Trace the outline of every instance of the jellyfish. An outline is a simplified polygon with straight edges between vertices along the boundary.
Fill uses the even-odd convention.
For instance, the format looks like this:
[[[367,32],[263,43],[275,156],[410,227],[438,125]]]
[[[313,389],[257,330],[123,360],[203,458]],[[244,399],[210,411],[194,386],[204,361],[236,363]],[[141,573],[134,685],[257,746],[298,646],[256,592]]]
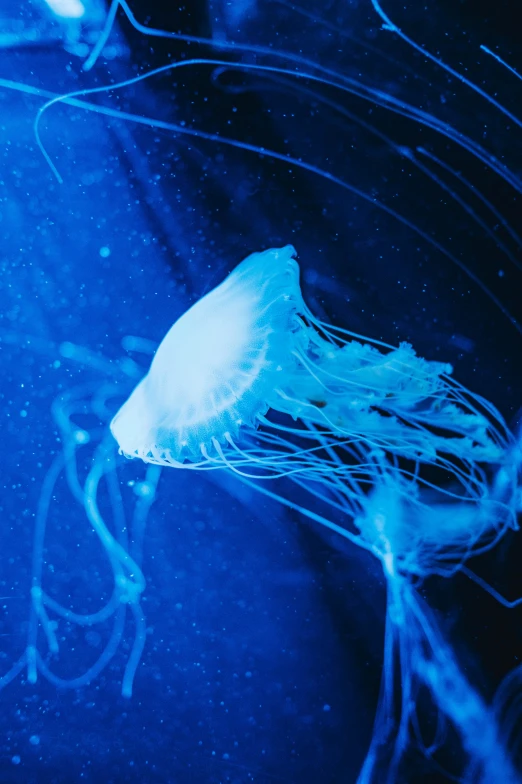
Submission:
[[[28,684],[35,685],[40,675],[59,688],[77,690],[92,682],[110,663],[122,644],[128,611],[134,620],[134,631],[124,672],[121,690],[123,696],[131,697],[136,670],[140,662],[146,638],[145,619],[140,600],[146,584],[141,565],[141,550],[146,521],[155,498],[161,471],[157,466],[149,465],[141,480],[132,483],[132,500],[125,510],[118,482],[113,440],[107,430],[113,408],[111,400],[118,395],[121,383],[141,377],[142,372],[139,366],[128,358],[116,363],[109,362],[84,347],[68,342],[57,345],[43,339],[26,341],[33,351],[46,356],[59,357],[94,373],[98,380],[68,389],[55,398],[51,414],[63,446],[49,466],[42,484],[35,516],[30,587],[30,606],[24,650],[8,670],[0,675],[0,691],[25,670]],[[65,497],[60,484],[64,479],[67,490],[65,508],[82,512],[108,561],[113,586],[105,602],[88,612],[75,607],[70,595],[65,603],[46,588],[44,573],[45,552],[49,538],[49,523],[55,503]],[[98,628],[110,630],[100,652],[82,669],[75,662],[76,672],[65,674],[54,667],[54,661],[64,650],[63,629],[69,627],[96,636]],[[113,517],[112,524],[105,519],[100,502],[102,487],[107,493]],[[129,337],[125,344],[146,353],[151,350],[146,341]],[[1,336],[5,344],[25,345],[25,341],[16,333]]]
[[[371,552],[380,560],[388,583],[388,607],[382,697],[375,736],[359,781],[394,781],[404,749],[420,683],[428,686],[438,707],[457,727],[471,763],[479,765],[484,780],[517,781],[490,712],[464,677],[413,584],[432,574],[450,574],[472,555],[492,547],[508,528],[517,529],[520,450],[498,411],[484,399],[463,388],[452,378],[450,365],[419,358],[410,345],[386,346],[318,320],[303,301],[294,246],[287,246],[249,255],[220,285],[198,301],[175,322],[156,351],[149,370],[109,425],[123,455],[155,465],[194,470],[224,469],[273,496],[269,481],[286,478],[318,499],[332,517],[312,516],[318,521]],[[400,666],[402,707],[397,725],[393,721],[393,680],[395,667]]]
[[[288,246],[250,255],[219,286],[196,303],[171,328],[155,353],[150,370],[112,420],[111,429],[123,455],[166,466],[226,467],[240,476],[262,478],[293,476],[301,484],[319,472],[314,493],[334,504],[342,496],[346,513],[357,519],[368,483],[373,487],[375,474],[394,481],[411,521],[408,532],[383,531],[398,556],[416,540],[417,562],[408,563],[408,571],[420,573],[442,568],[482,546],[488,546],[508,527],[516,527],[516,469],[511,456],[516,444],[497,409],[450,378],[451,366],[419,358],[406,342],[395,348],[357,336],[316,319],[303,301],[294,247]],[[421,474],[425,464],[450,475],[455,485],[443,490]],[[431,511],[420,531],[413,521],[416,514],[427,509],[421,491],[430,495]],[[490,488],[483,466],[496,467],[497,479]],[[444,503],[462,505],[461,513],[449,515]]]
[[[95,383],[60,392],[51,411],[64,448],[49,466],[36,511],[28,629],[24,653],[0,680],[0,688],[24,671],[33,686],[40,674],[59,687],[84,688],[102,673],[122,643],[129,610],[135,625],[123,675],[122,694],[129,699],[147,634],[141,599],[146,579],[136,541],[142,539],[162,468],[225,473],[377,557],[387,585],[383,678],[373,739],[360,775],[360,784],[396,780],[411,737],[431,757],[443,743],[448,724],[457,729],[467,761],[463,773],[468,779],[517,781],[496,715],[466,677],[421,590],[428,577],[465,573],[504,603],[503,598],[465,567],[469,557],[487,552],[518,523],[520,445],[495,407],[457,382],[448,363],[420,358],[409,339],[395,344],[373,339],[345,326],[365,321],[345,300],[336,326],[319,317],[319,294],[330,290],[320,262],[343,246],[336,236],[312,249],[302,235],[296,241],[306,259],[311,308],[303,300],[293,246],[274,248],[251,256],[177,321],[159,347],[130,338],[122,348],[154,355],[148,374],[131,361],[112,362],[69,342],[48,351],[100,374]],[[128,125],[170,138],[184,165],[193,146],[199,145],[204,180],[214,168],[224,193],[243,196],[258,160],[277,166],[276,188],[270,170],[262,185],[276,205],[291,172],[305,175],[322,214],[361,209],[356,222],[370,250],[382,236],[382,218],[396,246],[405,235],[412,258],[441,260],[484,294],[513,330],[522,331],[508,304],[503,266],[476,273],[468,240],[475,231],[515,271],[522,239],[496,201],[497,188],[522,194],[519,171],[497,147],[499,126],[506,135],[520,129],[520,121],[482,80],[479,86],[405,33],[385,3],[359,4],[378,27],[359,38],[330,15],[282,2],[269,4],[270,20],[290,11],[291,32],[274,40],[275,23],[252,32],[248,16],[260,11],[261,4],[245,3],[224,11],[212,38],[154,29],[139,22],[125,0],[113,0],[104,30],[82,67],[87,73],[97,65],[119,13],[142,35],[188,46],[162,66],[119,81],[96,76],[96,87],[61,95],[0,79],[1,87],[46,99],[35,118],[35,138],[56,179],[67,188],[66,161],[72,147],[66,144],[56,160],[56,141],[43,122],[57,104],[109,121],[121,130]],[[42,566],[55,488],[64,477],[74,506],[99,541],[113,590],[107,602],[94,612],[79,612],[47,590]],[[188,122],[165,101],[160,118],[122,93],[145,80],[201,72],[223,98],[265,92],[277,107],[303,105],[307,125],[286,121],[279,143],[228,123],[219,130],[220,112],[213,112],[208,126],[191,107]],[[110,638],[91,666],[73,678],[57,674],[51,665],[64,646],[57,623],[85,630],[111,623]],[[282,216],[272,214],[266,199],[251,238],[245,240],[245,218],[229,238],[221,215],[214,225],[225,259],[232,243],[266,248],[288,236],[289,201]],[[124,509],[114,437],[122,453],[143,471],[143,480],[132,485],[131,513]],[[426,689],[437,711],[437,732],[432,743],[423,739],[418,722]],[[385,312],[402,312],[396,289],[386,293],[385,271],[402,267],[394,262],[379,264],[385,298],[382,319],[389,330]],[[432,204],[445,201],[446,236],[420,196],[428,191]],[[196,253],[176,253],[176,274],[188,281]],[[484,45],[481,52],[515,81],[520,75]],[[199,232],[201,254],[216,241],[207,222]],[[347,232],[352,276],[359,233]],[[408,189],[398,187],[404,172],[413,184],[414,205],[408,204]],[[492,177],[478,183],[468,173],[470,163]],[[116,399],[138,384],[115,418]],[[336,163],[329,160],[328,139],[340,143]],[[155,197],[149,201],[159,222],[166,211]],[[476,101],[469,109],[450,107],[471,94]],[[238,152],[248,161],[247,173],[233,168]],[[485,105],[488,134],[476,120]],[[74,180],[90,153],[74,162]],[[155,183],[140,160],[141,180]],[[103,518],[102,491],[112,522]],[[95,420],[89,427],[79,422],[87,414]],[[466,339],[455,334],[455,345],[466,346]],[[182,199],[194,188],[184,182]],[[83,171],[85,184],[98,179]],[[472,231],[462,232],[463,215]],[[387,119],[405,121],[395,129]]]

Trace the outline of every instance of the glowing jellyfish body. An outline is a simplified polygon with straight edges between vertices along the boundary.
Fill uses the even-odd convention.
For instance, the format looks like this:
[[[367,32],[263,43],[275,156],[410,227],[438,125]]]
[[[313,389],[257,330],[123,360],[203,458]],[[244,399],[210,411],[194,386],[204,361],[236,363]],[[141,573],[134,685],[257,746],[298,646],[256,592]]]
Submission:
[[[456,726],[471,764],[479,767],[483,781],[517,781],[492,715],[457,666],[452,653],[415,588],[412,578],[451,573],[472,553],[490,547],[508,526],[516,527],[518,458],[514,459],[516,444],[498,412],[486,401],[465,390],[449,377],[449,365],[420,359],[407,343],[396,348],[364,339],[318,321],[303,302],[294,247],[288,246],[250,255],[219,286],[198,302],[175,323],[157,350],[150,369],[112,421],[111,430],[126,457],[139,457],[147,462],[184,468],[226,468],[242,479],[376,554],[381,562],[388,582],[388,603],[382,689],[373,740],[358,782],[395,782],[415,712],[420,684],[429,688],[436,706]],[[289,479],[327,507],[326,517],[289,501],[284,491],[272,492],[264,480]]]
[[[338,505],[355,520],[370,546],[379,549],[378,540],[394,543],[393,552],[408,563],[408,571],[431,571],[421,560],[453,545],[457,553],[469,551],[478,540],[514,521],[505,487],[502,496],[488,485],[481,465],[504,465],[511,437],[495,409],[449,379],[450,365],[420,359],[407,343],[395,348],[343,338],[344,333],[316,320],[305,304],[299,286],[299,270],[292,245],[250,255],[219,286],[196,303],[174,324],[158,348],[150,369],[112,421],[111,429],[124,455],[170,466],[223,465],[251,479],[291,476],[326,501]],[[402,526],[398,531],[388,519],[371,532],[364,521],[376,499],[367,492],[378,485],[380,494],[400,498]],[[421,476],[421,465],[438,467],[454,480],[445,491]],[[411,523],[422,509],[424,518],[421,524]],[[319,449],[331,451],[317,457]],[[463,501],[457,512],[456,500]]]

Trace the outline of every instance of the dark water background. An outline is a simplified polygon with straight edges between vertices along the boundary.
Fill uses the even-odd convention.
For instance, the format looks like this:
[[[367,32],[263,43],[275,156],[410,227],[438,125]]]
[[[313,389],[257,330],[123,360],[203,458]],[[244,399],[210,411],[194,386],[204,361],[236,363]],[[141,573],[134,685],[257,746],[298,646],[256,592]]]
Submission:
[[[122,356],[121,339],[130,333],[158,341],[188,305],[211,288],[250,251],[292,242],[299,252],[305,295],[314,311],[357,332],[392,342],[410,340],[421,355],[451,362],[460,381],[490,399],[516,429],[522,400],[521,335],[485,292],[428,240],[431,236],[471,270],[515,317],[522,319],[522,275],[498,244],[448,192],[346,114],[368,123],[404,147],[424,146],[480,188],[515,228],[522,212],[514,191],[458,145],[430,129],[359,98],[311,82],[296,90],[296,81],[199,65],[94,99],[104,105],[229,136],[285,153],[331,172],[405,216],[425,238],[362,198],[309,172],[236,149],[57,105],[44,116],[41,135],[65,182],[58,185],[35,144],[32,123],[43,98],[0,86],[0,414],[1,418],[0,675],[24,652],[30,603],[32,531],[42,480],[59,445],[49,406],[58,393],[79,384],[103,382],[103,374],[65,357],[59,347],[67,340],[112,360]],[[380,680],[385,592],[379,565],[228,479],[164,470],[147,524],[143,553],[148,640],[130,701],[120,697],[125,645],[99,679],[79,690],[62,690],[42,679],[30,686],[22,673],[0,693],[0,781],[5,782],[285,782],[299,784],[355,781],[370,740]],[[171,10],[139,1],[133,5],[137,18],[151,25],[199,35],[218,34],[301,54],[421,109],[482,143],[520,178],[520,129],[473,92],[385,30],[369,2],[310,3],[299,11],[289,5],[262,1],[237,23],[225,3]],[[431,2],[386,5],[385,9],[410,36],[482,87],[516,114],[522,98],[522,83],[477,48],[482,44],[495,48],[514,68],[522,65],[512,2]],[[0,50],[0,77],[58,93],[105,84],[178,58],[217,56],[209,47],[143,38],[122,17],[112,39],[120,48],[89,72],[57,41]],[[427,593],[470,681],[488,698],[520,654],[520,613],[505,610],[463,577],[428,582]],[[62,480],[57,485],[48,531],[43,583],[51,594],[86,612],[111,590],[106,557]],[[512,599],[520,592],[519,546],[513,536],[473,567]],[[104,627],[91,631],[62,628],[66,641],[53,669],[66,677],[84,670],[103,648]],[[522,253],[501,225],[448,175],[448,187],[463,196],[520,263]],[[405,781],[447,781],[415,760]],[[143,479],[142,465],[126,464],[123,480]]]

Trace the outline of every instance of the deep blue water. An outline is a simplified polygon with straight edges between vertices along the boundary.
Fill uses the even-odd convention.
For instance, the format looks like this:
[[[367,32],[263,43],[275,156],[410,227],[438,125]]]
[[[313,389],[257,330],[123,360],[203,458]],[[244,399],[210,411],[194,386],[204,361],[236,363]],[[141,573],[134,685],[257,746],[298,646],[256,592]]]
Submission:
[[[128,334],[158,342],[176,318],[251,251],[291,242],[298,250],[305,294],[315,312],[356,332],[394,343],[408,339],[423,357],[451,362],[460,381],[493,402],[516,431],[521,400],[520,344],[521,249],[510,228],[520,225],[520,128],[503,113],[382,26],[371,2],[362,1],[295,7],[278,3],[251,4],[236,18],[224,3],[181,13],[177,22],[151,13],[150,25],[297,53],[353,80],[351,93],[309,80],[299,85],[289,76],[198,64],[92,100],[99,105],[221,135],[292,157],[292,164],[195,136],[185,136],[64,105],[51,107],[41,118],[41,137],[64,182],[58,184],[36,144],[32,122],[47,97],[119,81],[176,58],[213,58],[255,64],[262,56],[217,52],[203,45],[147,40],[120,17],[110,40],[117,43],[88,73],[81,70],[85,50],[62,42],[62,29],[48,17],[55,40],[0,49],[0,307],[1,525],[0,554],[0,678],[25,653],[30,613],[34,532],[43,483],[61,440],[50,410],[54,399],[86,384],[95,396],[126,353],[145,370],[149,357],[121,346]],[[382,665],[385,587],[379,563],[224,475],[163,470],[144,530],[130,532],[147,581],[143,602],[148,637],[130,700],[120,696],[123,674],[134,634],[130,615],[115,657],[99,676],[77,689],[61,689],[40,674],[35,685],[27,682],[26,667],[0,692],[0,778],[2,782],[286,782],[298,784],[356,781],[371,738]],[[429,3],[423,11],[390,3],[386,10],[403,30],[517,114],[522,82],[477,47],[485,43],[516,69],[521,63],[509,20],[509,5],[474,9]],[[449,580],[431,578],[424,588],[467,676],[487,701],[520,655],[520,613],[504,608],[460,574]],[[52,598],[80,612],[93,612],[109,598],[112,578],[106,555],[62,474],[53,490],[43,556],[43,585]],[[50,657],[41,627],[37,646],[55,674],[65,678],[82,674],[101,654],[112,628],[109,622],[86,629],[58,620],[59,655]],[[512,599],[520,593],[517,535],[508,535],[496,550],[478,561],[476,571]],[[133,484],[145,480],[145,466],[123,460],[118,476],[128,522],[136,501]],[[413,752],[399,780],[411,783],[451,780]],[[378,104],[376,90],[437,120],[438,128]],[[465,135],[499,162],[489,166],[458,142]],[[86,432],[100,429],[95,416],[83,408],[73,418]],[[107,402],[113,414],[130,389],[118,376],[121,394]],[[451,770],[459,754],[450,736],[444,761]],[[94,457],[88,447],[78,461],[84,478]],[[350,184],[349,190],[318,174],[320,168]],[[43,29],[43,10],[33,5],[34,25]],[[26,9],[8,9],[4,17],[25,19]]]

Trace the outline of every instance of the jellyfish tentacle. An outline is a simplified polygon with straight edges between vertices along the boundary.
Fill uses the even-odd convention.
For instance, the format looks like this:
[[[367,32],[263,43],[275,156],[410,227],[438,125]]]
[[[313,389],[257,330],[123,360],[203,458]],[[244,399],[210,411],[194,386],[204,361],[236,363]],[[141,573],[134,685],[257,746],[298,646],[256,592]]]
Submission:
[[[464,564],[461,568],[461,572],[481,588],[492,596],[495,600],[508,609],[514,609],[522,604],[522,597],[512,600],[510,600],[505,597],[488,583]]]
[[[64,465],[64,457],[60,454],[54,460],[47,472],[42,485],[36,516],[33,538],[32,570],[31,583],[31,606],[28,631],[27,646],[28,651],[35,649],[39,623],[42,624],[49,648],[52,652],[56,652],[58,645],[55,634],[44,607],[42,586],[43,558],[46,524],[54,488]],[[36,682],[36,671],[34,667],[34,657],[28,655],[28,678],[30,682]]]
[[[120,603],[114,615],[114,622],[110,637],[104,649],[94,664],[89,667],[82,675],[70,678],[64,678],[57,675],[53,672],[44,660],[36,648],[33,649],[32,654],[34,658],[34,669],[41,672],[48,681],[60,687],[74,689],[81,688],[87,685],[97,678],[115,656],[122,642],[126,612],[126,606]]]
[[[514,784],[518,779],[511,764],[507,750],[502,743],[495,718],[459,669],[454,656],[441,634],[429,611],[408,578],[397,542],[388,537],[404,523],[404,508],[396,503],[396,491],[389,483],[389,478],[383,463],[382,489],[388,496],[388,503],[377,508],[369,506],[364,514],[365,520],[358,523],[366,538],[371,538],[370,529],[375,529],[375,551],[382,562],[388,588],[388,606],[386,618],[385,655],[375,734],[358,782],[373,782],[375,772],[382,763],[381,757],[392,752],[391,758],[386,765],[386,781],[395,781],[406,743],[408,725],[415,710],[416,681],[428,687],[438,709],[449,718],[457,730],[470,758],[482,767],[487,781],[501,779]],[[394,722],[394,698],[396,663],[400,667],[401,677],[399,720]],[[401,542],[415,559],[422,554],[416,550],[416,543],[406,538]],[[391,518],[388,526],[386,517]]]
[[[33,549],[33,571],[31,595],[31,610],[25,659],[28,671],[28,682],[36,683],[38,670],[51,681],[59,685],[75,688],[86,684],[100,673],[113,657],[121,640],[123,626],[116,623],[106,647],[96,662],[87,672],[76,678],[68,680],[55,675],[45,663],[37,650],[37,634],[39,625],[43,627],[51,654],[58,654],[59,647],[55,631],[55,624],[50,619],[45,608],[49,606],[58,616],[83,626],[89,626],[111,618],[121,612],[121,601],[115,592],[106,606],[96,613],[85,615],[79,614],[67,609],[47,595],[42,588],[43,548],[50,503],[56,482],[64,466],[66,455],[59,455],[50,467],[43,485],[37,512]]]
[[[22,655],[12,665],[8,671],[0,676],[0,691],[19,676],[22,671],[27,668],[28,657],[26,649]]]
[[[102,442],[97,451],[97,455],[85,483],[85,489],[84,504],[87,516],[102,544],[109,558],[114,572],[115,584],[120,592],[120,601],[132,604],[138,600],[145,587],[145,578],[137,563],[109,531],[100,513],[96,499],[99,482],[107,470],[112,470],[109,457],[112,453],[112,446],[108,449],[108,444]]]
[[[33,560],[30,615],[25,653],[20,660],[27,668],[28,682],[35,683],[39,672],[51,681],[63,687],[77,688],[88,683],[100,673],[114,656],[122,641],[126,607],[128,603],[134,616],[136,631],[124,672],[122,684],[122,694],[130,697],[135,672],[142,653],[146,635],[143,614],[139,607],[139,598],[145,586],[143,575],[136,562],[128,553],[127,529],[119,485],[116,479],[113,445],[106,435],[94,452],[94,464],[85,481],[80,480],[78,469],[78,452],[98,437],[96,429],[86,431],[76,426],[72,418],[75,413],[85,414],[91,410],[96,417],[105,422],[111,413],[106,400],[121,392],[112,383],[102,384],[89,384],[69,390],[53,403],[53,415],[62,436],[63,449],[50,466],[42,486],[36,518],[33,542]],[[114,584],[111,596],[102,607],[92,613],[80,613],[64,605],[49,595],[42,586],[42,571],[44,543],[51,502],[57,481],[64,471],[72,497],[83,506],[108,556],[113,570]],[[84,673],[72,678],[63,678],[55,674],[38,650],[38,629],[44,632],[50,656],[58,656],[60,649],[56,630],[57,622],[49,613],[71,624],[86,628],[112,621],[112,631],[104,648],[94,663]],[[133,529],[140,533],[154,497],[154,490],[158,477],[148,471],[146,490],[138,500],[133,518]],[[103,521],[96,500],[99,484],[103,477],[106,481],[118,542]],[[17,675],[13,668],[0,683],[4,684]],[[151,466],[151,472],[159,470]]]
[[[522,80],[521,74],[496,53],[492,52],[488,47],[484,45],[480,45],[480,49],[492,57],[511,73],[519,80]]]
[[[382,202],[332,174],[300,159],[296,159],[289,155],[284,155],[273,150],[267,150],[248,143],[185,127],[157,121],[147,121],[157,127],[169,128],[177,133],[190,135],[253,152],[269,155],[273,160],[280,160],[286,164],[291,163],[300,168],[318,175],[353,193],[362,199],[371,203],[415,232],[433,247],[440,251],[476,283],[504,314],[520,333],[522,327],[503,304],[474,272],[458,258],[438,243],[435,239]],[[171,63],[120,83],[88,89],[53,98],[40,108],[34,123],[34,131],[37,144],[58,181],[62,183],[62,178],[42,143],[39,130],[39,125],[43,112],[58,102],[77,101],[78,97],[117,89],[134,84],[144,79],[171,69],[202,63],[221,65],[230,65],[224,61],[199,58]],[[270,72],[277,72],[285,70],[271,66],[240,63],[235,67]],[[483,155],[484,160],[506,179],[510,172],[499,164],[495,165],[495,159],[490,155]],[[304,78],[329,83],[324,77],[318,77],[311,73],[296,71],[291,74],[298,79]],[[145,119],[121,112],[120,117],[143,123]],[[446,135],[450,132],[443,124],[440,128],[432,120],[430,125]],[[522,184],[516,180],[510,184],[522,191]],[[105,110],[96,106],[98,112],[115,114],[114,110]],[[455,138],[460,144],[464,144],[462,134],[457,134]],[[419,119],[423,114],[417,110],[412,114]],[[333,80],[330,85],[337,88],[341,86]],[[475,149],[474,153],[480,158],[480,152]],[[381,92],[375,91],[375,100]],[[124,0],[120,0],[122,7],[125,7]],[[469,147],[473,144],[468,139]],[[350,86],[352,80],[347,80]]]
[[[297,67],[293,70],[262,65],[240,64],[214,60],[208,62],[227,67],[239,67],[244,66],[253,70],[265,70],[299,78],[303,74],[306,79],[318,81],[330,86],[348,91],[411,118],[422,124],[428,125],[470,151],[488,167],[493,167],[496,172],[518,190],[522,188],[521,180],[492,155],[487,153],[477,144],[463,134],[456,132],[452,127],[419,108],[405,103],[395,96],[388,94],[377,88],[362,84],[353,78],[293,52],[256,45],[190,35],[148,27],[138,22],[126,0],[113,0],[111,10],[99,39],[99,44],[88,59],[89,67],[93,66],[110,34],[117,9],[121,7],[131,25],[142,35],[206,45],[219,50],[242,54],[247,53],[274,58],[292,63]],[[471,81],[456,72],[455,76],[464,84],[490,102],[501,112],[506,114],[505,108]],[[403,37],[402,32],[398,30],[384,13],[380,5],[372,0],[375,9],[390,29],[395,29]],[[427,55],[447,72],[449,67],[439,59],[418,47],[422,53]],[[104,89],[111,89],[115,85],[109,85]],[[408,39],[408,43],[417,46],[414,42]],[[148,78],[146,73],[140,78]]]
[[[395,33],[412,48],[440,67],[476,93],[504,115],[520,128],[522,128],[522,120],[507,109],[498,101],[484,90],[462,74],[454,69],[446,63],[438,56],[434,55],[425,48],[417,43],[400,29],[383,10],[379,0],[371,0],[373,7],[383,22],[383,28]]]
[[[475,186],[459,171],[454,169],[444,161],[423,147],[418,146],[416,150],[420,155],[436,164],[439,167],[450,174],[460,182],[481,201],[492,214],[496,220],[497,224],[502,225],[519,248],[522,247],[522,238],[511,225],[507,219],[483,193]],[[494,241],[516,267],[520,269],[520,262],[502,242],[501,244],[493,231],[494,237]],[[488,235],[490,235],[491,229],[485,225],[480,220],[479,224]]]

